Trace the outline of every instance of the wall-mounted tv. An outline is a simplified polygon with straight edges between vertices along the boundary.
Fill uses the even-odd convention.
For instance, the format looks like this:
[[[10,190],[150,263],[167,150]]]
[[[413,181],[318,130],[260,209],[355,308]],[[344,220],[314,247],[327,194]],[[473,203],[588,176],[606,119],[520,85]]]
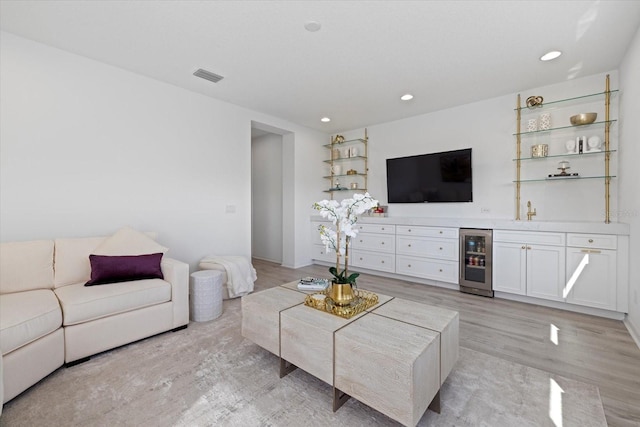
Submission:
[[[406,157],[386,159],[388,203],[427,203],[450,202],[472,202],[472,150],[470,148],[452,151],[426,154]]]

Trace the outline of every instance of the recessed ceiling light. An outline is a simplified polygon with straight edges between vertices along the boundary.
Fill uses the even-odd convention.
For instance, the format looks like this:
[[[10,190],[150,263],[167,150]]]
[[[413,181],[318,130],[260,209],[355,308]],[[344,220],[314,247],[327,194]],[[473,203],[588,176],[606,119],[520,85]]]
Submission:
[[[315,21],[307,21],[306,23],[305,21],[304,27],[307,31],[312,32],[316,32],[320,30],[321,29],[321,25],[319,22]]]
[[[413,99],[413,95],[409,94],[406,94],[400,97],[401,100],[406,101]]]
[[[332,120],[328,117],[323,117],[322,119],[321,117],[321,122],[322,122],[326,123],[331,121]]]
[[[551,51],[540,57],[541,62],[542,61],[547,61],[552,60],[559,57],[562,53],[563,52],[557,51]]]

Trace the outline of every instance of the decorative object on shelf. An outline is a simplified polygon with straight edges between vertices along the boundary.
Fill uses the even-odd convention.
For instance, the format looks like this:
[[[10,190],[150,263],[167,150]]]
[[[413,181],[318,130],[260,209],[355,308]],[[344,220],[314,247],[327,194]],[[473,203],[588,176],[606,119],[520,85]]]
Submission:
[[[332,173],[335,175],[341,175],[342,171],[342,169],[341,165],[335,165],[331,166]]]
[[[551,118],[550,113],[544,113],[539,116],[539,126],[540,130],[549,130],[551,127]]]
[[[543,97],[541,96],[531,96],[527,98],[526,103],[527,107],[531,109],[534,108],[538,107],[542,107],[543,101]]]
[[[350,189],[354,190],[357,189],[358,189],[358,184],[357,182],[354,182],[350,183]]]
[[[349,273],[348,269],[349,255],[349,249],[351,238],[356,236],[358,231],[354,226],[357,221],[358,216],[378,205],[378,201],[374,199],[368,194],[355,193],[352,198],[343,200],[339,203],[334,200],[324,200],[316,203],[312,206],[320,212],[321,217],[331,220],[336,229],[334,230],[324,225],[319,226],[320,238],[325,245],[327,251],[332,250],[336,253],[336,265],[328,270],[333,275],[332,284],[327,292],[336,305],[343,306],[349,304],[353,298],[352,287],[356,285],[356,280],[360,273]],[[341,257],[345,258],[341,264]]]
[[[378,303],[378,296],[374,293],[358,289],[352,290],[352,298],[348,304],[338,305],[332,297],[329,291],[320,292],[309,295],[305,298],[304,305],[323,311],[345,318],[350,318],[365,311],[365,310],[374,306]]]
[[[353,169],[351,169],[346,172],[347,175],[357,175],[357,171]]]
[[[538,123],[537,118],[532,118],[527,120],[527,132],[533,132],[537,131],[538,127]]]
[[[568,175],[567,170],[570,169],[570,165],[568,161],[560,161],[557,169],[561,171],[560,175],[563,176]]]
[[[531,157],[534,158],[538,158],[547,157],[548,155],[548,144],[536,144],[531,147]]]
[[[330,189],[330,190],[337,191],[335,190],[340,190],[344,189],[340,186],[339,180],[336,179],[336,181],[335,186]]]
[[[587,141],[587,145],[588,149],[585,151],[592,152],[597,152],[601,151],[602,142],[600,138],[600,137],[594,135],[594,136],[589,137]]]
[[[577,126],[589,124],[594,123],[597,117],[597,113],[593,112],[589,113],[583,113],[575,115],[570,117],[570,123],[575,126]]]
[[[567,150],[567,154],[572,154],[576,153],[576,141],[574,140],[569,140],[565,142],[565,147]]]
[[[351,157],[351,152],[350,148],[344,148],[342,154],[344,158],[348,158]]]
[[[586,149],[587,141],[587,137],[585,136],[579,136],[577,137],[576,138],[576,151],[578,154],[582,154]]]
[[[344,136],[340,135],[336,135],[332,141],[332,144],[340,144],[344,142],[345,140]]]
[[[350,150],[350,157],[357,157],[358,155],[358,147],[351,147]]]
[[[339,159],[340,157],[340,149],[336,148],[335,148],[333,149],[332,150],[332,159]]]

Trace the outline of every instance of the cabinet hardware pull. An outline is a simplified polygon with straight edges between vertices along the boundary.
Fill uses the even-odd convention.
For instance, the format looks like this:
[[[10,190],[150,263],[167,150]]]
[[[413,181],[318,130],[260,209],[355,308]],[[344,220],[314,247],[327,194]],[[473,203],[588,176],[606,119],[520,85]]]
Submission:
[[[411,268],[411,264],[407,264],[409,265],[406,267]]]
[[[593,239],[589,239],[588,241],[589,243],[593,243]]]
[[[443,231],[439,231],[439,234],[443,234]]]
[[[601,252],[600,250],[584,249],[580,251],[583,253],[592,254],[600,254]]]
[[[408,229],[408,232],[411,232],[411,229]]]
[[[364,258],[360,257],[360,261],[364,260],[362,259]]]
[[[384,264],[384,260],[382,260],[381,263]]]
[[[381,242],[382,245],[386,244],[384,243],[386,242]]]
[[[408,247],[411,247],[411,244],[408,244]]]
[[[441,248],[440,246],[439,250],[443,250],[442,246]]]
[[[439,268],[439,272],[442,272],[444,270],[440,269]]]
[[[522,246],[521,249],[526,249],[526,246]]]
[[[386,228],[382,227],[381,230],[384,231],[385,229]]]
[[[364,240],[360,240],[360,243],[364,242],[362,241]]]
[[[533,249],[529,246],[527,246],[527,249],[529,250]]]

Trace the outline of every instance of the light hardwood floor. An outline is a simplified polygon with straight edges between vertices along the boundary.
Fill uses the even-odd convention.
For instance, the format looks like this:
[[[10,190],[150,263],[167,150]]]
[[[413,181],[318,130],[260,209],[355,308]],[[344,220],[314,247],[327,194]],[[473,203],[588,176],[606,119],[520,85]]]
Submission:
[[[359,287],[388,295],[448,308],[458,311],[460,315],[460,346],[468,348],[507,360],[598,386],[600,391],[607,421],[610,426],[640,426],[640,350],[633,341],[622,322],[550,308],[500,299],[470,295],[447,289],[395,279],[363,274],[358,279]],[[289,282],[305,276],[328,277],[327,267],[316,265],[295,269],[284,268],[274,263],[254,259],[253,264],[258,273],[256,291]],[[554,344],[551,339],[551,328],[557,328],[558,344]]]

